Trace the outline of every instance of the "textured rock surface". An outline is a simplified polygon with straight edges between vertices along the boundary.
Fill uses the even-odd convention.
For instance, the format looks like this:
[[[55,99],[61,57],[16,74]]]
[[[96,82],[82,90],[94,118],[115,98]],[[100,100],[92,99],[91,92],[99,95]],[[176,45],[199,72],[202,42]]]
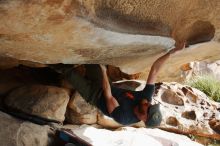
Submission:
[[[67,112],[66,115],[66,119],[68,123],[75,124],[93,124],[97,122],[97,109],[93,106],[87,103],[86,102],[81,96],[78,92],[75,92],[72,96],[68,104]]]
[[[4,113],[0,112],[0,136],[1,146],[49,146],[53,140],[53,137],[54,131],[51,130],[49,126],[40,126],[29,122],[25,122],[12,117],[11,116]]]
[[[200,60],[211,61],[220,59],[220,25],[219,21],[220,17],[220,0],[214,0],[210,1],[206,0],[187,0],[183,1],[179,0],[168,0],[164,1],[160,0],[141,0],[137,1],[131,0],[28,0],[0,0],[0,68],[8,68],[22,64],[33,67],[46,67],[42,64],[59,63],[72,64],[95,63],[99,63],[114,65],[122,70],[110,70],[119,73],[119,77],[114,75],[113,79],[119,79],[124,78],[135,79],[139,78],[146,79],[148,72],[153,61],[168,49],[174,45],[174,39],[179,40],[186,39],[192,44],[209,40],[213,38],[214,42],[193,46],[174,56],[169,60],[161,71],[158,80],[165,81],[176,81],[180,80],[180,76],[179,65],[187,63],[193,60]],[[168,87],[164,85],[155,98],[155,102],[160,100],[165,114],[164,127],[170,127],[181,131],[188,130],[193,130],[201,132],[211,133],[219,131],[219,116],[215,122],[208,121],[217,115],[215,113],[218,105],[209,101],[206,96],[191,90],[181,85]],[[32,96],[19,96],[19,98],[24,99],[24,103],[18,100],[11,99],[10,105],[26,112],[36,114],[42,115],[47,118],[51,118],[52,113],[56,120],[63,121],[65,109],[63,107],[61,116],[57,116],[53,109],[49,115],[40,114],[33,109],[43,107],[40,111],[46,108],[53,108],[59,105],[50,105],[56,101],[49,98],[50,104],[46,105],[49,102],[41,103],[39,107],[32,106],[31,111],[26,105],[36,104],[36,97],[39,93],[32,95],[24,90],[24,94]],[[4,94],[12,89],[20,86],[21,82],[16,79],[11,79],[10,76],[2,80],[0,94]],[[67,99],[59,98],[66,105]],[[128,75],[142,71],[142,74]],[[176,100],[169,99],[168,95],[174,97]],[[34,102],[33,104],[27,104],[26,102]],[[5,82],[7,86],[2,86]],[[158,35],[156,36],[149,36],[147,35]]]
[[[194,76],[199,75],[204,75],[208,74],[212,75],[217,78],[220,82],[220,60],[213,62],[210,63],[205,61],[196,61],[185,64],[181,66],[182,76],[184,79],[189,80]]]
[[[95,146],[105,145],[106,146],[113,146],[111,145],[118,146],[124,145],[129,146],[145,145],[160,146],[168,146],[172,145],[185,146],[185,145],[190,146],[202,146],[202,145],[196,142],[191,141],[188,137],[181,135],[171,133],[167,132],[157,129],[135,128],[129,127],[125,127],[121,129],[115,130],[117,131],[112,131],[104,129],[100,129],[89,126],[83,125],[84,126],[72,128],[71,130],[78,136]]]
[[[164,128],[168,128],[175,129],[182,132],[196,133],[209,134],[214,134],[218,131],[218,127],[219,123],[214,119],[220,119],[220,114],[219,107],[220,109],[220,104],[211,100],[203,93],[193,88],[187,87],[187,86],[176,83],[164,83],[159,86],[153,99],[153,102],[160,103],[161,103],[161,108],[163,115],[163,120],[160,126]],[[162,100],[165,98],[175,99],[177,95],[182,102],[183,100],[183,104],[178,104],[180,100],[174,100],[170,103],[169,100]],[[172,91],[174,93],[169,95],[171,96],[169,97],[164,97],[164,93],[168,91]],[[212,124],[210,124],[210,121],[212,121]]]
[[[7,69],[11,68],[16,67],[22,64],[23,65],[36,68],[46,67],[47,65],[42,64],[34,62],[22,60],[19,60],[14,58],[2,56],[0,58],[0,69]]]
[[[63,122],[65,118],[64,116],[66,111],[67,104],[69,100],[69,96],[67,92],[64,89],[52,86],[38,85],[28,85],[16,89],[11,92],[5,99],[5,104],[10,108],[14,110],[17,110],[28,114],[37,116],[51,120],[60,121],[58,122]]]
[[[0,35],[0,53],[2,57],[9,57],[21,60],[26,60],[45,64],[50,63],[57,63],[59,62],[77,64],[88,63],[105,63],[115,65],[121,67],[123,72],[132,73],[136,73],[144,68],[148,69],[153,60],[164,50],[160,48],[169,48],[174,44],[173,40],[169,38],[146,36],[148,34],[171,37],[176,39],[187,38],[194,42],[200,42],[212,38],[215,34],[215,40],[219,41],[219,22],[220,2],[217,0],[208,1],[204,0],[186,1],[177,1],[169,0],[165,1],[157,0],[154,1],[146,0],[135,1],[131,0],[90,0],[86,1],[76,0],[42,0],[38,1],[34,0],[27,1],[23,0],[19,1],[13,0],[5,0],[0,2],[0,26],[1,30]],[[208,57],[215,58],[216,54],[219,54],[219,46],[218,50],[205,46],[206,53],[196,53],[203,52],[202,48],[191,49],[187,55],[187,51],[171,62],[168,72],[175,72],[177,69],[176,63],[186,63],[194,59],[204,60]],[[180,60],[186,56],[191,56],[184,60]]]
[[[124,34],[114,32],[97,27],[86,18],[78,17],[83,9],[83,5],[77,5],[77,1],[66,0],[54,1],[49,0],[39,1],[32,0],[30,1],[14,1],[7,1],[1,2],[0,8],[1,10],[1,41],[1,54],[23,60],[28,60],[36,62],[49,63],[55,63],[57,62],[70,63],[98,62],[104,59],[109,59],[126,56],[133,56],[142,53],[147,54],[152,54],[152,52],[160,52],[162,50],[157,47],[168,47],[173,44],[172,40],[167,38],[145,36]],[[140,49],[139,53],[136,48]],[[146,46],[146,50],[142,48]],[[113,53],[117,51],[117,54]],[[23,43],[28,42],[30,43]]]

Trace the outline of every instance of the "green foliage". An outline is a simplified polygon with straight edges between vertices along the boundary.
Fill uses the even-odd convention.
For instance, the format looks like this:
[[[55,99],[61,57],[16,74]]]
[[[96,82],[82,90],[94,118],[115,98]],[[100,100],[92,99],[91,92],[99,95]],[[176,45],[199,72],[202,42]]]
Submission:
[[[210,97],[215,101],[220,102],[220,81],[217,80],[214,76],[208,75],[200,75],[193,77],[191,80],[186,82],[186,84],[190,85],[192,87],[196,88],[201,91],[205,93],[206,95]]]

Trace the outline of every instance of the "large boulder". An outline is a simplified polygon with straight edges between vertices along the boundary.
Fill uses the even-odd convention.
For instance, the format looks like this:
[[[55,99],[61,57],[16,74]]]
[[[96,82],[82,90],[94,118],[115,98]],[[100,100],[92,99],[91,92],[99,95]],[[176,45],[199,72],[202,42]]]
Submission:
[[[0,112],[0,137],[1,146],[47,146],[51,145],[54,140],[54,131],[48,126],[42,126],[27,122],[14,118],[13,117],[2,112]]]
[[[67,105],[69,100],[69,96],[66,90],[62,88],[52,86],[40,85],[27,85],[16,89],[11,92],[5,99],[5,103],[8,108],[14,111],[24,112],[24,113],[44,118],[50,120],[54,120],[59,122],[63,122],[65,118],[65,114]]]
[[[66,120],[68,123],[75,124],[95,124],[97,121],[97,108],[96,108],[85,101],[78,92],[75,92],[72,96],[68,104],[66,115]]]
[[[172,129],[184,133],[184,132],[189,133],[209,135],[213,135],[219,132],[219,123],[218,121],[220,117],[220,103],[216,102],[212,100],[202,92],[194,88],[188,86],[173,82],[174,83],[166,83],[158,84],[155,96],[153,98],[153,103],[160,103],[160,107],[162,112],[163,118],[162,122],[160,127],[167,129]]]
[[[77,64],[91,63],[110,64],[119,67],[126,73],[136,73],[144,70],[143,68],[149,69],[153,61],[166,50],[174,45],[174,40],[188,39],[190,43],[197,43],[210,40],[214,37],[217,42],[219,39],[219,22],[220,2],[217,0],[208,1],[204,0],[185,1],[177,0],[178,1],[168,0],[164,1],[160,0],[150,1],[152,0],[139,0],[138,2],[131,0],[89,0],[85,1],[77,0],[43,0],[39,1],[33,0],[22,0],[18,1],[14,0],[5,0],[0,2],[0,26],[1,30],[0,39],[0,54],[7,59],[7,57],[13,58],[19,60],[24,60],[35,63],[49,64],[54,63]],[[202,60],[207,58],[216,59],[216,54],[219,54],[219,47],[212,49],[209,45],[204,47],[198,47],[195,49],[190,49],[189,53],[186,51],[181,55],[174,59],[167,69],[162,71],[166,77],[168,73],[176,73],[179,63],[188,62],[193,59]]]

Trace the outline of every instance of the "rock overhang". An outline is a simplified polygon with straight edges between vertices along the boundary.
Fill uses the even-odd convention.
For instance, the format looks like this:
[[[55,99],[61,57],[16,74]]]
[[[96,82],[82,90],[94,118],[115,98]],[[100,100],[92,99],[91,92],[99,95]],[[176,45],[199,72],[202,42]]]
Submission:
[[[161,0],[151,1],[140,1],[122,0],[114,1],[106,0],[102,1],[98,0],[83,1],[77,0],[46,0],[38,1],[34,0],[28,1],[5,0],[0,2],[1,19],[0,29],[0,50],[1,56],[45,64],[58,63],[74,64],[97,63],[109,64],[121,67],[125,72],[132,73],[142,70],[144,65],[132,69],[131,65],[142,64],[138,62],[148,62],[144,66],[150,66],[153,60],[161,54],[166,49],[168,49],[174,45],[174,40],[191,39],[192,44],[210,40],[214,37],[214,40],[218,40],[220,26],[218,22],[219,18],[218,14],[220,11],[220,2],[216,0],[208,2],[204,0],[186,1],[182,2],[169,0],[163,3]],[[209,49],[208,56],[212,56],[213,53]],[[198,59],[208,58],[203,55]]]

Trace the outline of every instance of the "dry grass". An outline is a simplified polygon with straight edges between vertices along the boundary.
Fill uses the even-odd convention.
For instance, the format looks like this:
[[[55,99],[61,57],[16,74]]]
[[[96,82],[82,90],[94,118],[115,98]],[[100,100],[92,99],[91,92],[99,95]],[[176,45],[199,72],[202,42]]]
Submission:
[[[208,75],[199,75],[192,78],[192,79],[186,82],[186,84],[190,85],[192,87],[196,88],[201,91],[205,93],[208,96],[215,101],[220,102],[220,81],[215,78],[214,76]]]

